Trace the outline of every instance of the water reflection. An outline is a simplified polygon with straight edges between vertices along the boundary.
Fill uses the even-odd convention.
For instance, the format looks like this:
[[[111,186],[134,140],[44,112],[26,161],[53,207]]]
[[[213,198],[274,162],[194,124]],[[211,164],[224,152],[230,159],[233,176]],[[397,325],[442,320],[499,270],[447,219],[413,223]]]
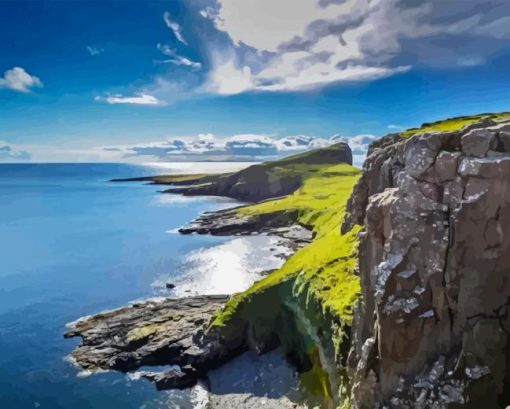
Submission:
[[[284,262],[283,256],[288,254],[289,250],[281,239],[273,236],[257,235],[245,237],[237,237],[226,242],[215,246],[194,250],[184,256],[178,276],[172,283],[176,286],[171,294],[179,297],[200,294],[230,294],[244,291],[254,282],[260,279],[267,271],[279,268]],[[162,294],[166,292],[166,284],[171,280],[170,275],[161,274],[153,284],[157,293]]]

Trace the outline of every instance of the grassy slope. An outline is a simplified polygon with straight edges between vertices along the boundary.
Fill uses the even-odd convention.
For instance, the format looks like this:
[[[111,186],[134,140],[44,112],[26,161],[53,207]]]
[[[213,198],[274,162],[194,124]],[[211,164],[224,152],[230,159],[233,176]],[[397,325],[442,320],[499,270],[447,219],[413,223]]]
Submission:
[[[337,143],[324,148],[319,148],[273,161],[254,164],[237,172],[229,173],[207,174],[169,175],[123,179],[114,179],[114,181],[149,181],[154,183],[173,186],[165,192],[178,193],[186,195],[211,195],[231,197],[246,202],[258,202],[269,198],[273,198],[290,194],[302,185],[305,179],[312,173],[326,166],[341,163],[352,163],[352,152],[345,143]]]
[[[291,195],[240,208],[239,213],[255,216],[281,212],[293,212],[298,209],[298,222],[312,228],[316,235],[314,241],[289,258],[282,267],[255,284],[245,292],[234,297],[216,318],[212,325],[217,326],[225,326],[235,314],[239,305],[248,300],[254,295],[291,278],[296,278],[294,292],[298,293],[307,286],[322,305],[348,324],[352,318],[352,307],[360,291],[358,277],[353,273],[356,267],[357,235],[359,227],[344,235],[340,235],[339,228],[344,215],[345,205],[361,171],[346,164],[338,165],[287,165],[283,172],[297,172],[304,175],[304,184]],[[498,121],[510,119],[510,111],[496,114],[482,114],[452,118],[423,125],[419,128],[413,128],[401,133],[402,137],[411,137],[419,133],[438,131],[454,131],[476,122],[485,117]]]
[[[175,175],[168,175],[156,176],[151,178],[154,182],[164,184],[168,184],[183,183],[187,182],[191,183],[202,179],[211,175],[206,174],[186,174],[182,175],[179,174]]]
[[[293,278],[293,296],[305,295],[319,301],[322,308],[338,318],[342,323],[350,325],[353,317],[353,307],[361,292],[359,278],[355,273],[357,266],[357,234],[362,226],[357,226],[347,234],[341,235],[339,227],[344,216],[346,203],[362,171],[345,164],[324,166],[313,169],[304,180],[302,187],[290,195],[244,207],[237,210],[242,214],[255,216],[283,212],[295,213],[298,209],[298,222],[313,229],[315,237],[312,242],[289,258],[282,267],[255,284],[246,291],[234,297],[216,317],[211,326],[220,328],[228,327],[230,323],[235,323],[237,315],[254,296]],[[510,112],[499,114],[485,114],[466,117],[453,118],[429,124],[424,124],[421,128],[411,129],[401,133],[401,137],[411,137],[419,133],[437,131],[454,131],[476,122],[485,117],[498,121],[510,119]],[[314,363],[312,370],[302,375],[302,380],[311,390],[318,389],[316,395],[325,397],[324,402],[331,402],[327,376],[320,363]],[[340,327],[332,338],[337,351],[343,336],[343,331]],[[342,402],[342,408],[350,406],[348,399]]]
[[[282,267],[255,284],[245,292],[238,295],[231,300],[213,322],[213,326],[225,326],[235,314],[239,305],[248,300],[255,294],[297,276],[295,289],[298,293],[306,284],[323,306],[341,318],[343,322],[350,322],[352,315],[351,307],[359,294],[360,288],[358,277],[354,273],[356,266],[356,253],[357,249],[356,230],[342,236],[339,229],[347,200],[360,174],[360,170],[346,164],[332,165],[315,168],[305,180],[303,186],[292,194],[285,197],[266,201],[239,209],[240,213],[254,216],[285,211],[293,212],[298,211],[298,222],[312,228],[315,233],[315,239],[288,259]]]
[[[406,137],[414,136],[419,133],[428,132],[444,132],[460,130],[464,127],[477,122],[486,117],[493,119],[495,121],[510,120],[510,112],[504,112],[495,114],[493,113],[480,114],[476,115],[451,118],[431,123],[427,123],[418,128],[412,128],[400,133],[401,136]]]

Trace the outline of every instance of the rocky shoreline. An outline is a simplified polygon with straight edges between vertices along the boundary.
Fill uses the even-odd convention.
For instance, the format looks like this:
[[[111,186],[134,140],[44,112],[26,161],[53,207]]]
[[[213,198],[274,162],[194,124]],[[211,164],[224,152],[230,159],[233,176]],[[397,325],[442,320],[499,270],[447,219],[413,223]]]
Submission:
[[[305,227],[294,222],[294,216],[287,214],[270,214],[264,217],[259,216],[256,218],[248,216],[240,216],[237,210],[239,208],[234,208],[211,212],[207,212],[201,215],[187,226],[179,229],[179,233],[184,234],[206,234],[222,236],[231,236],[261,234],[277,236],[285,240],[287,245],[291,250],[295,251],[300,248],[311,242],[313,238],[313,233]]]
[[[132,305],[86,317],[68,325],[68,331],[63,335],[67,338],[80,337],[83,341],[69,356],[70,360],[85,371],[92,373],[101,370],[114,370],[128,373],[147,366],[170,366],[166,371],[140,371],[140,376],[154,383],[158,390],[187,388],[195,385],[201,379],[206,379],[209,371],[219,367],[249,349],[249,340],[225,340],[220,334],[205,330],[216,313],[221,310],[232,295],[199,295],[185,298],[162,298],[133,303]],[[288,248],[288,256],[307,244],[314,238],[312,232],[288,218],[278,218],[263,220],[254,220],[239,216],[234,208],[204,214],[187,226],[178,230],[182,234],[203,234],[236,236],[257,234],[272,235],[281,238],[281,245]],[[212,406],[234,407],[239,396],[210,397]],[[273,404],[275,408],[296,408],[295,403],[285,398]],[[255,403],[259,397],[250,397]]]

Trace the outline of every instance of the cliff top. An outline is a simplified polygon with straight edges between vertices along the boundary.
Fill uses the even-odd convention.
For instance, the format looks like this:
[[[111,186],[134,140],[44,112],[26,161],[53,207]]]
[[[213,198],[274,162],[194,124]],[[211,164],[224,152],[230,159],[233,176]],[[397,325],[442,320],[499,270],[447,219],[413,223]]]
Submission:
[[[412,128],[400,133],[401,136],[406,137],[413,136],[417,134],[428,132],[447,132],[460,130],[465,127],[478,122],[486,118],[488,118],[496,122],[510,119],[510,112],[504,112],[500,113],[484,113],[475,115],[454,117],[429,123],[422,124],[421,127],[416,128]]]

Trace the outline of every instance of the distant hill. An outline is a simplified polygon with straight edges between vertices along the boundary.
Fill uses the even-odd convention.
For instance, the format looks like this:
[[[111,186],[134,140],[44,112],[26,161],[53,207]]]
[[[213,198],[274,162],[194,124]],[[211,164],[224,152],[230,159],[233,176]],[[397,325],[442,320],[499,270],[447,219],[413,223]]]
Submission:
[[[174,186],[165,192],[192,195],[225,196],[248,202],[256,202],[266,199],[287,195],[298,189],[306,178],[324,167],[344,163],[352,166],[352,151],[346,143],[338,143],[327,147],[313,150],[274,161],[253,165],[234,173],[207,175],[202,174],[186,175],[168,175],[131,179],[113,180],[117,181],[148,181],[156,184]]]

